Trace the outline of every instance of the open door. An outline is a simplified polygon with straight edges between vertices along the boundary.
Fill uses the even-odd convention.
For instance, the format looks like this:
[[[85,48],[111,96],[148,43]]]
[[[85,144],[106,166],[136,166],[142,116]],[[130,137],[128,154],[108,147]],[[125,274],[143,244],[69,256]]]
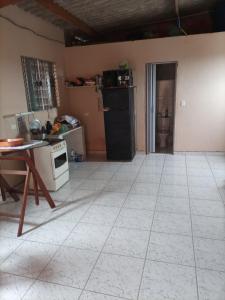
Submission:
[[[158,63],[150,63],[146,64],[146,134],[146,154],[151,153],[168,153],[172,154],[174,151],[175,112],[176,94],[177,62],[162,62]]]
[[[146,64],[146,85],[147,89],[146,94],[147,94],[146,101],[146,154],[153,153],[155,152],[155,148],[156,142],[155,138],[156,128],[156,64],[154,64],[148,63],[150,64]]]

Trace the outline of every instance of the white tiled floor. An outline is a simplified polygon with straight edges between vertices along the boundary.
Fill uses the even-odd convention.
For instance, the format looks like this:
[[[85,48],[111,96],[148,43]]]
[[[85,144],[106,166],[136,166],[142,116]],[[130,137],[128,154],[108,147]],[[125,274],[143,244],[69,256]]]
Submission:
[[[71,164],[71,181],[57,192],[52,194],[57,206],[55,210],[50,209],[45,201],[41,201],[40,207],[35,207],[32,197],[27,210],[25,232],[21,238],[16,238],[17,223],[9,220],[0,219],[0,300],[7,300],[65,300],[117,300],[121,299],[144,300],[225,300],[225,155],[214,153],[179,153],[175,155],[154,154],[146,156],[139,152],[133,161],[128,163],[108,162],[88,162]],[[20,206],[9,199],[4,203],[0,201],[0,210],[16,212]]]

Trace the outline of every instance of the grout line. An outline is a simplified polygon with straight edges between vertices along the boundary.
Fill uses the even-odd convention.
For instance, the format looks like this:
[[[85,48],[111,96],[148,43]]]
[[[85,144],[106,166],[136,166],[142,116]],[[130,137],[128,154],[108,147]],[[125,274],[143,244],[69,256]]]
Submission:
[[[121,211],[124,207],[126,201],[131,191],[137,177],[145,160],[146,159],[144,159],[139,167],[139,169],[134,180],[133,181],[124,201],[122,206],[120,208],[116,218],[115,219],[113,223],[110,231],[104,243],[100,252],[92,269],[89,275],[85,285],[84,284],[83,291],[84,291],[93,272],[97,264],[105,246],[114,228],[115,223],[116,225],[117,220],[119,217]],[[84,292],[82,292],[78,300],[80,299],[83,293]]]
[[[194,261],[195,267],[194,265],[195,271],[196,287],[197,295],[198,300],[199,298],[199,289],[198,284],[197,269],[196,260],[195,245],[194,240],[193,225],[192,221],[191,204],[190,195],[189,184],[189,180],[187,175],[188,187],[187,185],[188,189],[189,201],[190,219],[191,223],[192,241],[193,249]],[[186,171],[187,173],[187,159],[185,154]]]
[[[164,155],[162,171],[161,170],[160,182],[158,188],[157,196],[155,204],[155,208],[153,213],[151,226],[150,228],[150,232],[147,244],[145,256],[144,261],[141,277],[141,278],[138,291],[137,299],[139,299],[141,288],[142,283],[143,279],[144,271],[147,260],[148,261],[147,257],[148,257],[149,244],[150,246],[151,233],[155,216],[157,203],[159,196],[160,187],[162,179],[164,166],[165,164],[166,156]]]

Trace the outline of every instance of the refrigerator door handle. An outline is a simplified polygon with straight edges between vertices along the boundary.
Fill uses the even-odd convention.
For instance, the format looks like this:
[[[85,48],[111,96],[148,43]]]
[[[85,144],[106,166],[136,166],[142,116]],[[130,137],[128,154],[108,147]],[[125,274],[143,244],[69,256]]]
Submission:
[[[104,107],[103,110],[105,112],[109,112],[111,109],[108,107]]]

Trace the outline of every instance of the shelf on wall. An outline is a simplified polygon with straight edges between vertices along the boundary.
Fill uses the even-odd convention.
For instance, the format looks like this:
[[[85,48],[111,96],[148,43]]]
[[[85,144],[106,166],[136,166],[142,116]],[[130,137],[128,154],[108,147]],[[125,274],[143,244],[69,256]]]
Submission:
[[[85,88],[94,88],[97,86],[95,85],[84,85],[82,86],[74,86],[68,87],[70,86],[65,86],[66,89],[70,89]]]

